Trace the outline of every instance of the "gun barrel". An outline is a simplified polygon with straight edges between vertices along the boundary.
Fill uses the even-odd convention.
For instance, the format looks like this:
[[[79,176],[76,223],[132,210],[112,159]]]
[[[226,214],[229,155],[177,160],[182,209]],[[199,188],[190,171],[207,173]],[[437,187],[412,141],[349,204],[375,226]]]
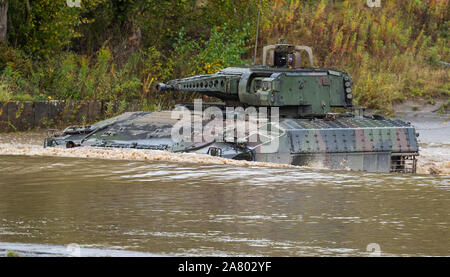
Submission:
[[[174,87],[173,86],[162,83],[160,83],[156,85],[156,91],[159,93],[166,91],[174,90]]]
[[[239,75],[212,74],[210,75],[200,75],[187,78],[171,80],[167,84],[161,83],[157,84],[155,88],[158,94],[167,91],[178,91],[198,93],[212,97],[215,97],[227,101],[239,101],[238,94],[238,86],[241,75]]]

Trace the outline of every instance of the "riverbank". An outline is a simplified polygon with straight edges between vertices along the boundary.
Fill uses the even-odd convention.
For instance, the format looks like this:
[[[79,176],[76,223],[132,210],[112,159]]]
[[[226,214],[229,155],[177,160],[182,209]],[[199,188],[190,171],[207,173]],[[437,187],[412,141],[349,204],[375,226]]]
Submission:
[[[449,101],[442,99],[433,105],[426,101],[406,101],[395,106],[396,117],[412,123],[419,135],[418,139],[420,147],[420,155],[418,159],[418,173],[425,174],[442,174],[446,175],[450,174],[450,115],[445,105]]]
[[[27,101],[5,102],[0,102],[0,132],[11,132],[24,131],[36,129],[64,128],[65,125],[74,124],[85,124],[110,117],[114,115],[128,111],[139,111],[142,107],[138,100],[127,102],[101,101],[89,100],[84,101],[70,100],[54,100],[52,101],[39,101],[31,102]]]

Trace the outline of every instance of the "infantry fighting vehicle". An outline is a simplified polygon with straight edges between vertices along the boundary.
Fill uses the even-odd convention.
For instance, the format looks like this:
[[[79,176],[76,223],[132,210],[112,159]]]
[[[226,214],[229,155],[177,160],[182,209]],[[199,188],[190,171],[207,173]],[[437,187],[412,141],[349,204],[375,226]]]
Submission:
[[[351,76],[344,72],[332,69],[315,68],[311,47],[291,45],[279,40],[278,44],[266,46],[263,50],[262,65],[245,67],[230,67],[213,74],[196,76],[170,81],[166,84],[158,84],[156,88],[159,93],[179,91],[204,95],[222,100],[221,104],[216,103],[201,105],[200,118],[204,110],[214,107],[216,115],[201,119],[200,128],[188,126],[190,140],[174,139],[173,130],[177,123],[165,113],[158,112],[154,113],[138,112],[128,113],[88,126],[71,126],[61,133],[45,140],[45,148],[61,145],[69,148],[81,146],[110,147],[165,150],[175,152],[193,152],[233,159],[299,165],[317,165],[333,169],[346,169],[373,172],[390,172],[415,173],[418,150],[417,134],[413,126],[404,121],[364,115],[364,110],[353,106],[353,84]],[[248,128],[239,136],[238,120],[248,123],[255,118],[246,113],[252,106],[259,112],[265,110],[265,117],[258,113],[256,129],[253,134]],[[213,127],[213,139],[208,140],[202,139],[201,128],[207,126],[213,126],[225,122],[222,134]],[[302,66],[302,56],[306,56],[309,65]],[[218,109],[223,116],[217,116]],[[195,111],[189,121],[196,116]]]

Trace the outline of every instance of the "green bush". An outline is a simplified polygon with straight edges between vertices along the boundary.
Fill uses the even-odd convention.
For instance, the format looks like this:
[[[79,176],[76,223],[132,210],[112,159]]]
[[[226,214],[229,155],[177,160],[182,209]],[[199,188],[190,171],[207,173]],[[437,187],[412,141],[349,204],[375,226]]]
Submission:
[[[9,102],[12,98],[11,92],[10,91],[6,83],[3,83],[0,79],[0,102]]]
[[[176,72],[182,76],[194,74],[207,74],[214,73],[226,67],[234,65],[234,66],[247,64],[248,60],[243,60],[243,55],[248,52],[250,40],[250,24],[245,25],[242,29],[230,29],[226,23],[223,27],[213,27],[208,40],[195,41],[187,37],[183,28],[179,33],[179,35],[174,45],[174,50],[173,57],[178,61]]]
[[[33,0],[29,11],[24,1],[10,0],[8,44],[0,43],[0,100],[93,99],[108,101],[127,101],[139,98],[147,110],[166,108],[179,101],[189,101],[198,94],[185,93],[155,94],[153,88],[155,83],[196,74],[214,73],[227,66],[248,64],[252,53],[259,0],[239,1],[166,1],[148,0],[118,1],[95,0],[85,1],[80,9],[68,8],[63,1]],[[448,68],[443,67],[438,61],[450,61],[448,1],[406,1],[384,0],[380,9],[367,8],[364,1],[262,0],[262,15],[259,45],[271,44],[283,36],[291,43],[313,46],[316,66],[335,68],[349,72],[354,78],[356,104],[393,114],[392,104],[406,99],[424,98],[431,102],[438,98],[450,97]]]
[[[6,257],[21,257],[19,254],[13,251],[8,251],[6,255]]]

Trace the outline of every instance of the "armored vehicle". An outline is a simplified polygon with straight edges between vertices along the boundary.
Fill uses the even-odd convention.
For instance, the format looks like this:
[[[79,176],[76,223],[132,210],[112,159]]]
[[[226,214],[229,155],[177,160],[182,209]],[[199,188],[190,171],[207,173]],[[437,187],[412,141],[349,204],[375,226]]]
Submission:
[[[373,172],[391,172],[416,173],[416,157],[419,151],[415,128],[408,123],[400,120],[386,119],[379,116],[365,116],[363,108],[353,107],[353,83],[350,75],[339,70],[314,67],[312,48],[305,46],[296,46],[280,41],[275,45],[265,46],[263,50],[262,65],[226,68],[214,74],[196,76],[174,80],[155,86],[158,93],[178,91],[220,99],[221,103],[189,104],[168,116],[168,112],[147,113],[143,112],[128,113],[88,126],[71,126],[61,133],[45,140],[45,147],[62,146],[70,147],[87,146],[166,150],[174,152],[193,152],[233,159],[287,164],[303,166],[314,165],[334,169],[346,169]],[[302,57],[308,58],[304,62],[310,64],[302,67]],[[212,136],[206,140],[205,130]],[[256,121],[254,129],[247,127]],[[180,129],[184,135],[180,137]]]

